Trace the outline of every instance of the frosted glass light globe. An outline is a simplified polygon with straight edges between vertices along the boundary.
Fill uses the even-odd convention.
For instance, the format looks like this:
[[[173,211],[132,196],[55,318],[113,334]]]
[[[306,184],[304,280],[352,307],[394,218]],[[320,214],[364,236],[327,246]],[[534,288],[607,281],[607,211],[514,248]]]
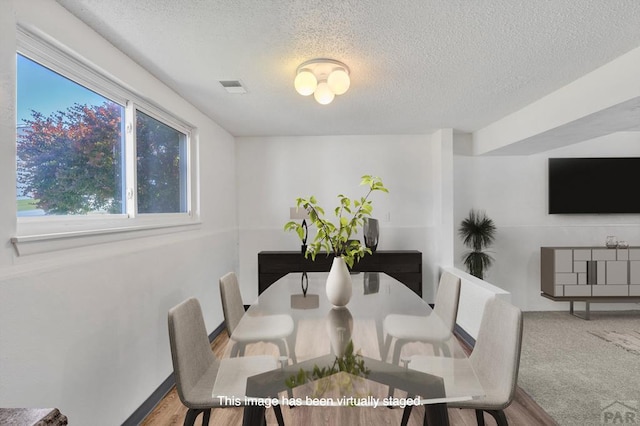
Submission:
[[[311,71],[307,70],[301,70],[297,75],[294,81],[294,86],[296,90],[300,95],[307,96],[313,94],[316,89],[317,85],[317,81],[315,75]]]
[[[321,81],[318,85],[314,93],[314,97],[317,102],[323,105],[326,105],[332,102],[335,96],[333,92],[330,89],[326,81]]]
[[[327,81],[328,85],[332,92],[336,95],[341,95],[345,93],[350,87],[350,78],[347,72],[342,68],[338,68],[331,72],[328,77]]]

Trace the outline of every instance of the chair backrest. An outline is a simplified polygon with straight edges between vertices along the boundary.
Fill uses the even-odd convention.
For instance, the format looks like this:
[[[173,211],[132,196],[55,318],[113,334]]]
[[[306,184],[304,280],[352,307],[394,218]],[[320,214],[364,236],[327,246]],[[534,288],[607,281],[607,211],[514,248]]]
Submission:
[[[208,338],[200,304],[196,298],[190,298],[169,310],[168,317],[168,324],[171,352],[177,391],[182,402],[189,407],[188,402],[185,397],[212,364],[218,362],[211,348]]]
[[[224,317],[228,334],[231,335],[239,323],[244,313],[244,306],[242,300],[236,273],[230,272],[219,279],[221,297]]]
[[[459,300],[461,282],[460,278],[448,272],[443,272],[440,278],[439,285],[437,292],[434,310],[435,314],[440,317],[446,327],[451,331],[453,331],[456,322]]]
[[[503,402],[506,407],[512,400],[515,393],[520,359],[523,323],[521,310],[507,302],[495,298],[487,301],[474,348],[470,356],[470,360],[485,390],[491,390],[491,397]]]

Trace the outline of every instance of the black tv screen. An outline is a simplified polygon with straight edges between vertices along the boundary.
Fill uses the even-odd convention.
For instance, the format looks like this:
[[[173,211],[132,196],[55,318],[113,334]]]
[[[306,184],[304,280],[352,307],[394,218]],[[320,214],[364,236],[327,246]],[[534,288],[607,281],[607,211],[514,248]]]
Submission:
[[[549,214],[560,214],[589,213],[595,214],[606,213],[640,213],[640,158],[549,158]]]

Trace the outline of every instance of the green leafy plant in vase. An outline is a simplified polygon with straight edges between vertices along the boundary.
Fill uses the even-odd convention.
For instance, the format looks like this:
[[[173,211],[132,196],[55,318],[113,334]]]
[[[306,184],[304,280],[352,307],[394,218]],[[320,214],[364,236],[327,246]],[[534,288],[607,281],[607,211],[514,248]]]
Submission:
[[[332,303],[336,306],[345,306],[351,295],[351,284],[347,266],[353,267],[354,263],[367,254],[371,254],[371,250],[357,240],[352,238],[364,224],[364,219],[371,216],[373,206],[369,197],[375,191],[389,192],[379,177],[367,175],[361,177],[361,185],[369,187],[366,195],[358,199],[351,199],[342,194],[338,194],[339,205],[334,209],[335,223],[325,217],[325,211],[318,203],[317,199],[313,196],[306,198],[296,198],[296,208],[303,208],[307,211],[311,225],[316,227],[317,231],[313,240],[307,247],[304,257],[310,257],[315,260],[316,255],[324,250],[328,255],[334,254],[334,261],[327,283],[327,295]],[[301,240],[304,241],[305,229],[301,224],[294,221],[286,222],[284,227],[285,231],[295,231]],[[329,284],[332,274],[349,280],[347,292],[346,284],[334,290]]]
[[[492,264],[494,259],[487,253],[482,251],[491,246],[495,239],[496,227],[492,219],[489,218],[484,211],[478,211],[471,209],[468,217],[462,221],[458,233],[465,245],[472,249],[463,256],[463,262],[470,274],[481,279],[484,279],[484,273]]]

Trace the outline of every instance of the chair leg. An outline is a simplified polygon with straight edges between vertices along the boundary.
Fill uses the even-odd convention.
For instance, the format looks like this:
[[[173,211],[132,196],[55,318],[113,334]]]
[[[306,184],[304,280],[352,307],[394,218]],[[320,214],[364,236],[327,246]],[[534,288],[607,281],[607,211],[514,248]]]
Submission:
[[[423,422],[424,426],[431,424],[437,426],[450,426],[446,403],[438,403],[436,404],[430,404],[424,405],[425,411],[425,416]]]
[[[432,346],[433,350],[434,356],[439,356],[440,354],[440,349],[439,345],[434,343]]]
[[[261,426],[266,424],[265,417],[265,406],[245,406],[244,409],[242,423],[243,426],[252,426],[261,425]]]
[[[484,420],[483,410],[478,410],[476,409],[475,411],[477,423],[478,426],[483,426],[485,425]]]
[[[401,422],[401,426],[407,426],[410,415],[412,410],[412,406],[411,405],[407,405],[404,409],[402,418]]]
[[[211,409],[207,409],[209,410],[203,410],[203,417],[202,426],[208,426],[209,424],[211,413]]]
[[[288,348],[289,356],[294,364],[296,364],[297,360],[295,352],[296,341],[296,337],[295,333],[292,333],[291,335],[286,338],[287,348]]]
[[[446,342],[444,342],[440,344],[440,347],[444,356],[447,357],[451,357],[451,353],[448,346],[447,346]]]
[[[206,418],[207,423],[205,424],[208,424],[209,417],[206,414],[208,412],[210,413],[210,409],[209,411],[200,409],[188,409],[184,422],[184,426],[194,426],[195,422],[196,419],[199,414],[204,412],[205,414],[203,418],[203,425],[205,420]]]
[[[393,338],[389,335],[387,334],[385,339],[384,342],[383,352],[384,353],[380,354],[383,362],[386,362],[390,349]]]
[[[280,405],[274,405],[274,413],[277,420],[278,425],[280,426],[284,426],[284,421]]]
[[[286,357],[288,358],[287,348],[284,340],[280,339],[276,341],[273,342],[279,347],[280,356]]]
[[[503,410],[487,410],[488,413],[495,419],[498,426],[508,426],[508,423],[506,417]]]
[[[392,362],[394,365],[398,365],[400,360],[400,356],[402,348],[406,342],[406,341],[401,339],[397,339],[395,344]]]

